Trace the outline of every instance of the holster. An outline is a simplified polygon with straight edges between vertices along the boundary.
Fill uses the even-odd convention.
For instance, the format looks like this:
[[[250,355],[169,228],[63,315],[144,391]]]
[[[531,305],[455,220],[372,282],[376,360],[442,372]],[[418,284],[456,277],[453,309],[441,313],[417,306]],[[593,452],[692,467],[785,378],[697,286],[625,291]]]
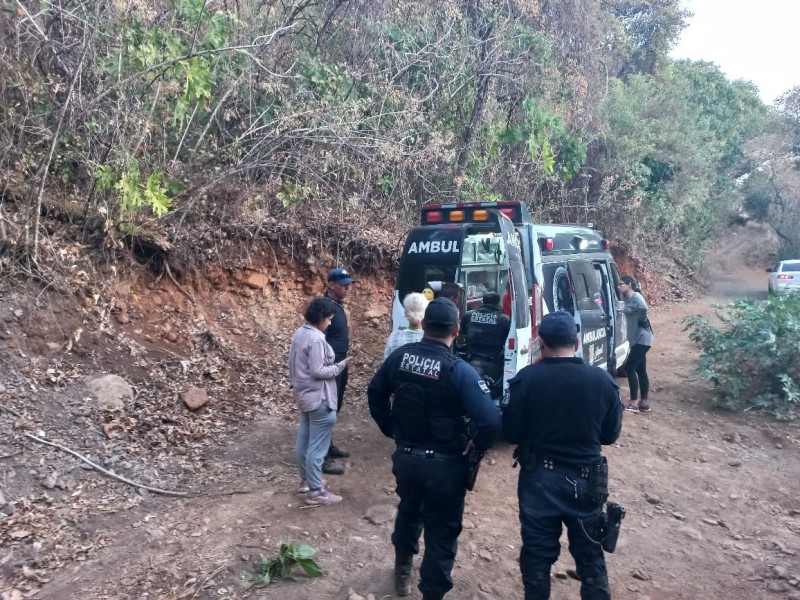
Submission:
[[[621,527],[621,523],[626,514],[626,508],[614,502],[608,502],[606,510],[603,514],[601,530],[602,544],[603,550],[609,553],[613,553],[615,551]]]
[[[522,470],[533,470],[535,466],[536,455],[530,445],[526,444],[519,444],[513,452],[514,464],[511,466],[515,468],[519,464]]]
[[[466,482],[466,488],[468,491],[472,491],[475,485],[481,461],[484,455],[485,454],[473,448],[468,455],[468,466]]]

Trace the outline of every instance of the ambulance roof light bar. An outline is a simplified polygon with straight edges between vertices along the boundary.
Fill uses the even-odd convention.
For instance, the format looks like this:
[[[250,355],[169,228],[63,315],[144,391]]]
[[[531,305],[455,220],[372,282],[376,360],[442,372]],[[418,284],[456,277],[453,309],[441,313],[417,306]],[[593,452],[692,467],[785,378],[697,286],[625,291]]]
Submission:
[[[527,208],[519,201],[501,201],[499,202],[465,202],[442,204],[432,204],[424,205],[421,209],[421,223],[424,225],[446,223],[456,223],[485,222],[489,221],[488,210],[493,209],[497,210],[516,224],[520,224],[531,221]]]

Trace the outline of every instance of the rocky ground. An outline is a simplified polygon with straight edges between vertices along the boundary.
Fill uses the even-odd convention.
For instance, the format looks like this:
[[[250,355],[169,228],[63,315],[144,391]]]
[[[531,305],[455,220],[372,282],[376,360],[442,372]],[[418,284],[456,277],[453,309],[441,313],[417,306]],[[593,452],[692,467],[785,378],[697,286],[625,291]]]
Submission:
[[[390,536],[395,500],[389,460],[391,445],[370,421],[364,399],[365,385],[381,360],[391,289],[385,280],[360,280],[350,304],[356,359],[345,409],[337,426],[337,443],[352,451],[345,476],[332,478],[329,485],[346,500],[335,507],[306,509],[295,492],[297,475],[293,462],[295,417],[287,386],[286,351],[306,296],[322,289],[321,271],[308,264],[298,273],[287,264],[278,277],[273,264],[208,272],[202,283],[182,288],[144,273],[99,287],[81,281],[76,294],[40,293],[6,287],[0,302],[0,588],[3,600],[29,597],[49,599],[329,598],[392,597]],[[745,229],[726,243],[709,263],[710,295],[659,307],[652,318],[658,341],[648,358],[654,386],[652,414],[625,415],[623,435],[608,451],[612,472],[612,497],[629,508],[617,552],[608,558],[614,598],[643,600],[713,598],[800,598],[800,505],[796,475],[800,470],[800,428],[755,416],[713,412],[706,407],[713,390],[694,373],[698,350],[688,341],[680,320],[688,314],[713,314],[712,304],[745,295],[765,295],[766,273],[747,266],[744,258],[757,242],[758,231]],[[487,457],[475,491],[469,494],[452,598],[521,598],[518,567],[519,537],[511,448],[500,443]],[[257,589],[248,582],[261,557],[273,557],[286,539],[313,546],[326,575],[317,579],[295,578]],[[565,548],[554,570],[553,598],[577,598],[579,585],[571,576],[573,565]]]

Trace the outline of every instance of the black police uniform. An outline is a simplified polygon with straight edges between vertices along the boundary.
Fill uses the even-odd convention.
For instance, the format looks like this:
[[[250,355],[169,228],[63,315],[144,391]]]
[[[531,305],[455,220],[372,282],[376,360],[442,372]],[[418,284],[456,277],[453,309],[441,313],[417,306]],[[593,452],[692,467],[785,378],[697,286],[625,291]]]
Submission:
[[[488,304],[468,312],[461,319],[461,334],[465,340],[467,358],[471,365],[481,374],[492,378],[495,384],[492,390],[492,396],[498,396],[502,388],[502,383],[504,364],[504,350],[510,327],[511,321],[502,311],[501,305]]]
[[[392,457],[397,492],[400,501],[392,539],[398,563],[407,556],[408,574],[411,568],[411,557],[419,551],[419,536],[423,529],[426,549],[420,568],[419,588],[425,600],[440,600],[452,587],[451,572],[457,550],[457,539],[460,533],[466,492],[467,458],[462,454],[468,439],[464,416],[469,417],[476,433],[472,441],[479,451],[485,451],[492,443],[500,424],[500,414],[488,395],[486,386],[475,370],[464,361],[457,358],[443,342],[425,336],[422,341],[404,346],[394,351],[381,366],[369,385],[367,392],[370,414],[386,436],[394,439],[398,447]],[[428,324],[430,307],[433,303],[446,302],[457,312],[450,300],[436,299],[426,311],[426,328]],[[456,315],[450,327],[454,327],[458,320]]]
[[[620,434],[623,410],[617,387],[606,371],[587,365],[579,358],[546,358],[525,368],[510,382],[510,400],[503,412],[503,434],[509,442],[519,444],[518,451],[522,468],[518,484],[522,545],[520,563],[526,600],[543,600],[550,597],[550,568],[559,556],[562,522],[567,526],[570,552],[575,559],[577,572],[581,580],[581,599],[586,600],[603,600],[611,598],[601,541],[602,501],[591,498],[589,476],[592,466],[601,462],[601,445],[614,443]]]
[[[347,316],[341,301],[333,300],[326,291],[325,296],[331,298],[334,304],[334,314],[330,324],[325,333],[326,340],[333,350],[335,355],[334,362],[340,362],[345,359],[349,350],[349,328]],[[340,374],[336,376],[337,394],[337,412],[341,410],[343,402],[344,394],[348,381],[348,369],[344,368]]]

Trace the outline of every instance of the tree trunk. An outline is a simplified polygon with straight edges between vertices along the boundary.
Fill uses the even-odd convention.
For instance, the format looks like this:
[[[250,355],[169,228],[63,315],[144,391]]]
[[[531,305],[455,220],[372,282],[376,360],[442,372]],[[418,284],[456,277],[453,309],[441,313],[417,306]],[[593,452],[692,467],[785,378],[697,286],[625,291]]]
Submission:
[[[459,152],[454,171],[452,193],[453,199],[458,200],[477,131],[481,123],[490,88],[492,67],[490,58],[492,47],[492,35],[494,28],[494,23],[481,23],[482,12],[474,0],[467,3],[466,10],[480,41],[480,54],[479,71],[477,75],[478,84],[476,90],[475,99],[469,122],[464,131],[461,148]]]

